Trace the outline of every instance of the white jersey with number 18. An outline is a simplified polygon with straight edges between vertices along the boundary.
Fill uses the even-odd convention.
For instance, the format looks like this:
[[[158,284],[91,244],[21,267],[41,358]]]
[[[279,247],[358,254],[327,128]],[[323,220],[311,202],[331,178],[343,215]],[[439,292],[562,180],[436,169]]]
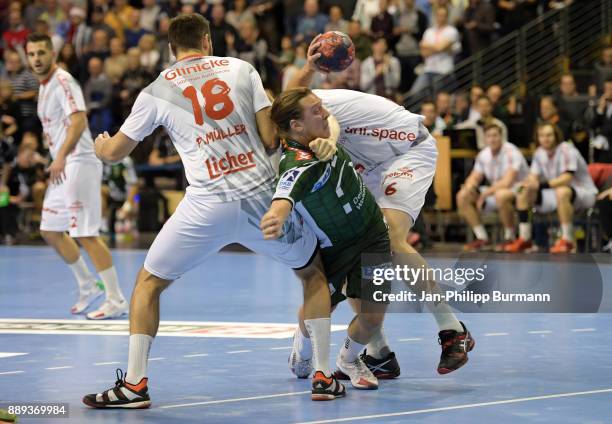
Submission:
[[[259,137],[255,113],[270,105],[259,75],[251,64],[235,58],[196,55],[185,58],[160,73],[159,77],[140,93],[120,131],[133,140],[141,141],[159,126],[163,126],[168,133],[184,165],[190,192],[216,198],[221,201],[229,201],[249,197],[264,190],[273,188],[276,172]]]

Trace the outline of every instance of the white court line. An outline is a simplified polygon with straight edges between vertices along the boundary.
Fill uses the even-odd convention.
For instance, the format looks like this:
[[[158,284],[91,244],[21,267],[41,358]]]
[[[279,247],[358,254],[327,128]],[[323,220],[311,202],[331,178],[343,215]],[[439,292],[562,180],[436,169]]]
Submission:
[[[579,392],[562,393],[558,394],[519,398],[505,400],[459,405],[445,407],[406,411],[394,413],[381,414],[364,416],[358,416],[318,421],[303,422],[298,424],[321,424],[373,419],[400,416],[422,414],[434,412],[440,412],[452,410],[464,409],[516,403],[566,397],[570,397],[612,392],[612,388],[605,389]]]
[[[244,401],[265,399],[281,397],[293,396],[306,394],[312,391],[302,391],[300,392],[293,392],[277,394],[260,396],[230,399],[211,401],[200,402],[181,404],[160,406],[159,409],[165,409],[185,407],[192,406],[198,406],[207,405],[228,403]]]
[[[239,350],[235,351],[231,351],[225,352],[228,354],[232,354],[245,353],[252,352],[252,350]]]
[[[421,341],[424,339],[422,338],[402,338],[397,340],[401,342],[414,341]]]
[[[110,365],[115,364],[120,364],[120,362],[116,361],[111,361],[109,362],[102,362],[94,363],[94,366]]]
[[[286,346],[284,347],[275,347],[269,349],[271,350],[279,350],[292,349],[292,346]]]
[[[505,332],[501,332],[499,333],[485,333],[484,336],[507,336],[510,334]]]
[[[155,358],[150,358],[147,360],[152,361],[163,360],[166,358],[162,357],[153,357]]]
[[[182,356],[186,358],[197,357],[202,357],[210,355],[206,353],[197,353],[199,354],[194,354],[184,355]]]
[[[528,331],[529,334],[550,334],[553,332],[549,330],[534,330],[532,331]]]
[[[597,330],[594,328],[576,328],[578,329],[573,329],[570,331],[575,332],[593,332]]]
[[[15,374],[24,373],[24,371],[20,371],[22,370],[18,371],[14,371],[0,372],[0,375],[6,375]]]
[[[44,368],[47,370],[51,370],[68,369],[73,368],[73,366],[61,366],[57,367],[52,367]]]

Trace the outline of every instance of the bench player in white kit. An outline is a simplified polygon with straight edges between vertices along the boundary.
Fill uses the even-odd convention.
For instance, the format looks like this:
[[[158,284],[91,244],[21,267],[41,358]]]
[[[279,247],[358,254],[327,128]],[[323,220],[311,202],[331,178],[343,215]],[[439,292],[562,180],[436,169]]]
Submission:
[[[418,268],[427,266],[426,262],[407,241],[408,232],[416,220],[424,203],[426,194],[433,181],[436,166],[437,150],[435,141],[423,124],[423,116],[411,113],[401,106],[383,97],[350,90],[334,89],[316,89],[312,92],[322,100],[323,107],[334,116],[341,128],[337,141],[349,154],[356,170],[361,173],[364,182],[375,198],[382,211],[388,225],[392,251],[400,257],[403,264]],[[475,343],[465,325],[459,321],[446,303],[427,302],[426,306],[435,318],[439,328],[439,341],[442,347],[441,359],[436,370],[441,374],[452,372],[465,364],[468,360],[467,353],[473,348]],[[372,338],[361,357],[377,378],[392,378],[399,375],[399,367],[381,328]],[[291,370],[300,378],[312,371],[309,361],[312,354],[307,335],[298,329],[294,338],[294,345],[289,361]],[[317,69],[315,62],[321,54],[316,52],[318,45],[316,37],[309,46],[306,64],[288,84],[287,89],[303,86],[309,86]],[[414,286],[414,290],[432,292],[439,290],[435,281],[421,281]]]
[[[81,255],[76,240],[88,253],[105,287],[106,299],[99,309],[86,314],[88,319],[101,319],[116,318],[127,313],[128,305],[119,287],[117,275],[110,252],[99,236],[101,220],[101,196],[102,162],[95,156],[93,141],[87,122],[86,106],[80,86],[70,74],[56,65],[51,39],[45,34],[33,34],[28,37],[26,48],[29,65],[40,82],[37,110],[53,161],[49,167],[51,183],[45,192],[40,229],[42,236],[49,245],[53,247],[73,271],[79,285],[79,299],[71,309],[72,314],[82,314],[103,293]]]
[[[130,334],[128,368],[125,379],[120,369],[115,387],[100,393],[87,395],[82,399],[86,405],[97,408],[148,408],[151,402],[148,392],[147,365],[149,351],[159,323],[159,300],[161,292],[182,275],[228,244],[239,243],[256,252],[267,254],[295,269],[304,286],[307,315],[306,324],[313,338],[316,362],[315,367],[326,375],[323,381],[312,381],[320,395],[322,389],[330,400],[344,395],[344,387],[333,377],[329,367],[330,309],[330,295],[318,252],[316,235],[293,214],[279,240],[265,240],[259,229],[259,223],[272,199],[275,187],[276,172],[265,148],[277,148],[278,143],[269,114],[270,102],[264,91],[260,77],[250,64],[235,58],[209,56],[211,52],[209,23],[199,14],[182,14],[171,21],[169,31],[170,47],[178,61],[160,74],[158,78],[140,93],[127,120],[113,138],[106,134],[98,136],[95,146],[97,155],[107,161],[118,161],[130,153],[138,143],[160,125],[166,129],[182,159],[189,184],[184,199],[153,242],[137,279],[130,306]]]

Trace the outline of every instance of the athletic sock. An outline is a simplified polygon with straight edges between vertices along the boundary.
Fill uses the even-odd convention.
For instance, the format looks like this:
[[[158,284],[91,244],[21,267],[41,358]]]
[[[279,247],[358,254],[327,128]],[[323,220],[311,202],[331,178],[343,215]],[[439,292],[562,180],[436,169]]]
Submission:
[[[331,333],[331,323],[330,318],[317,318],[315,319],[304,320],[305,325],[309,333],[312,345],[313,357],[313,366],[316,371],[322,371],[327,376],[331,376],[331,372],[329,364],[330,343]]]
[[[574,239],[573,234],[573,228],[572,223],[564,223],[566,224],[561,224],[562,234],[562,238],[566,240],[571,242]]]
[[[474,227],[473,226],[473,231],[475,235],[478,240],[488,241],[488,235],[485,228],[482,224],[481,224]]]
[[[98,272],[99,275],[105,287],[106,297],[107,300],[112,300],[120,302],[125,300],[118,283],[118,278],[116,270],[114,266],[112,266],[109,268]]]
[[[381,326],[372,336],[368,344],[367,343],[366,351],[368,355],[373,357],[376,359],[382,359],[386,357],[391,351],[389,347],[388,342],[384,333],[383,326]]]
[[[298,328],[297,334],[298,342],[298,350],[299,356],[303,359],[307,360],[312,358],[313,354],[312,345],[311,339],[302,333],[301,328]]]
[[[129,384],[137,385],[147,374],[147,365],[150,349],[154,338],[145,334],[130,334],[129,345],[128,370],[125,379]]]
[[[515,236],[515,228],[513,227],[506,227],[508,228],[504,228],[504,240],[514,240]]]
[[[86,292],[92,289],[95,283],[95,280],[82,256],[78,256],[80,257],[73,263],[68,265],[77,279],[78,286],[81,293]]]
[[[529,220],[529,212],[526,210],[518,210],[519,222],[519,237],[525,240],[531,240],[532,234],[532,226]]]
[[[340,355],[343,360],[347,362],[353,362],[357,359],[360,352],[364,349],[365,345],[359,343],[350,338],[350,336],[347,336],[343,345],[340,352]]]
[[[436,304],[436,302],[428,301],[426,304],[429,310],[433,315],[438,325],[440,331],[447,330],[454,330],[459,332],[463,332],[463,328],[453,312],[449,306],[446,302],[440,302]]]

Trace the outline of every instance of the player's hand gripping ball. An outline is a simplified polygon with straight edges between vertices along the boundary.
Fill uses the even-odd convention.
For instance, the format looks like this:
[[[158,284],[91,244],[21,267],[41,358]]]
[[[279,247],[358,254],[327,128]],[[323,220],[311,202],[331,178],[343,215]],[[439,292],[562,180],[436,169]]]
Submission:
[[[315,62],[316,67],[323,72],[339,72],[349,67],[353,61],[355,56],[355,47],[350,37],[344,33],[337,31],[329,31],[317,37],[315,41],[321,45],[313,52],[322,54]]]

